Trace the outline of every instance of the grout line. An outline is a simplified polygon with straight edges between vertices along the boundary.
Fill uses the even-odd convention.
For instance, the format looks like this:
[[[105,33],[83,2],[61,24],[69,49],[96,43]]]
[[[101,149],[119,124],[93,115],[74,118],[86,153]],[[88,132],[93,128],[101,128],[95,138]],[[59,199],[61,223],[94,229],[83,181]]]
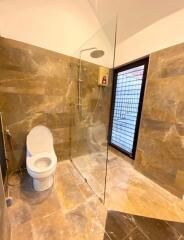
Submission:
[[[138,229],[148,240],[150,240],[150,237],[148,236],[147,235],[139,226]]]
[[[137,226],[131,230],[122,240],[126,240],[137,228]]]
[[[164,221],[170,228],[174,230],[180,235],[178,240],[182,237],[182,235],[175,227],[170,224],[170,221],[164,220]],[[173,223],[178,223],[176,221]]]
[[[109,240],[112,240],[110,236],[107,231],[103,228],[104,233],[108,236]]]
[[[107,234],[108,239],[111,240],[112,240],[108,233],[105,231],[104,232],[106,236]]]
[[[84,205],[89,201],[93,198],[92,197],[95,197],[93,196],[91,197],[89,198],[84,202],[77,204],[72,208],[68,209],[64,209],[62,210],[64,214],[65,214],[75,211],[75,210],[83,205]]]

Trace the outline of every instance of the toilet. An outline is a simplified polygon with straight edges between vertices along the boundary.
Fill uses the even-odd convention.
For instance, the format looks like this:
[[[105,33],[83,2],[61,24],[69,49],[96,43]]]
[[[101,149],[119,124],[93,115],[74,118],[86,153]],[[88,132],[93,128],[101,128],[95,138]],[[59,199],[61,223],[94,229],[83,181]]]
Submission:
[[[53,185],[54,179],[54,175],[56,168],[57,162],[57,158],[54,150],[53,141],[53,137],[51,131],[46,127],[42,125],[39,125],[35,127],[31,129],[31,130],[27,136],[26,145],[27,149],[26,156],[26,162],[27,170],[29,174],[33,179],[33,186],[36,191],[44,191],[48,189]]]

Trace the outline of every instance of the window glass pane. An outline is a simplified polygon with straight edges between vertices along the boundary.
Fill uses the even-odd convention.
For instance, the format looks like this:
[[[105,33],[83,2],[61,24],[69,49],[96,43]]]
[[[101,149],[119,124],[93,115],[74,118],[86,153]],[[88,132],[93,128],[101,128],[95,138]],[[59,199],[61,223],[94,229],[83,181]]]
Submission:
[[[141,94],[144,74],[145,69],[148,66],[144,63],[140,64],[140,62],[137,67],[134,63],[134,67],[126,68],[126,66],[124,71],[121,67],[121,70],[117,70],[116,77],[115,82],[116,80],[116,87],[114,93],[113,113],[111,127],[111,134],[110,143],[123,150],[131,155],[133,155],[135,144],[135,133],[138,121],[137,120],[138,118]]]

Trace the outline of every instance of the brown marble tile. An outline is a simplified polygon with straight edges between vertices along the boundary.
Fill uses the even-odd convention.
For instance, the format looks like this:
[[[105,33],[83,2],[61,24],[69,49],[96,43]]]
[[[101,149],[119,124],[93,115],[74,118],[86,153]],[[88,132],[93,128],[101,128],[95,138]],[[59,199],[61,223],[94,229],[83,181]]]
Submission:
[[[16,153],[18,165],[25,165],[25,141],[27,134],[34,125],[42,124],[50,128],[54,135],[56,152],[58,157],[58,161],[65,160],[70,158],[70,143],[71,139],[75,143],[73,147],[77,155],[81,155],[84,152],[92,151],[90,147],[86,145],[86,140],[89,134],[87,129],[89,126],[89,122],[82,127],[85,121],[74,121],[73,116],[78,115],[77,105],[76,107],[77,97],[78,59],[77,59],[20,42],[4,38],[0,38],[0,67],[1,71],[0,82],[0,109],[3,114],[5,128],[9,128],[13,135],[14,141],[14,146]],[[85,80],[85,84],[83,84],[83,114],[91,119],[93,114],[94,107],[98,99],[98,88],[96,80],[98,78],[99,66],[89,63],[83,62],[83,66],[88,70],[82,73]],[[108,124],[107,119],[109,109],[111,86],[102,92],[103,100],[108,103],[107,108],[98,107],[97,111],[98,115],[94,117],[94,121],[103,123],[106,129]],[[71,125],[72,120],[80,129],[84,130],[72,134]],[[11,155],[9,158],[13,169],[15,167]]]
[[[73,157],[72,161],[79,170],[86,180],[90,186],[93,190],[98,196],[103,198],[104,189],[105,183],[105,174],[106,160],[106,156],[104,152],[100,152],[98,151],[96,152],[91,152],[90,154],[86,154],[82,156],[77,157]]]
[[[110,151],[110,159],[113,159],[113,161],[108,160],[108,174],[107,181],[106,204],[106,208],[116,210],[121,212],[125,212],[137,215],[141,215],[156,218],[168,220],[173,220],[177,221],[184,222],[184,204],[183,200],[176,197],[170,193],[148,178],[144,176],[139,172],[135,170],[133,165],[121,156],[116,155]]]
[[[124,240],[125,239],[137,239],[135,240],[141,239],[139,240],[147,239],[151,240],[162,239],[174,239],[178,240],[178,239],[182,238],[181,232],[182,234],[182,228],[184,227],[184,223],[179,223],[171,222],[169,223],[162,220],[127,214],[126,214],[122,212],[108,211],[105,229],[107,233],[110,237],[112,239]]]
[[[40,217],[44,216],[43,217],[54,212],[59,211],[60,207],[60,203],[56,193],[54,191],[46,198],[48,199],[43,200],[36,204],[31,206],[31,214],[32,218]]]
[[[147,240],[151,239],[149,238],[142,233],[141,231],[136,228],[134,231],[127,235],[129,236],[126,237],[121,239],[126,240]]]
[[[104,233],[103,240],[111,240],[109,236],[107,235],[109,234]]]
[[[106,217],[107,215],[107,210],[105,206],[104,206],[96,195],[95,195],[92,197],[87,201],[86,202],[86,208],[88,213],[87,216],[91,216],[94,222],[95,221],[97,221],[95,222],[99,224],[97,225],[101,225],[103,229],[104,229]]]
[[[90,198],[93,194],[94,196],[94,194],[89,186],[83,183],[84,184],[80,184],[78,185],[80,190],[80,191],[86,199]]]
[[[70,183],[68,182],[73,180],[68,180],[64,181],[66,180],[60,180],[60,186],[58,185],[56,189],[58,197],[58,198],[63,209],[67,210],[65,211],[73,209],[76,205],[83,203],[85,200],[85,199],[82,193]]]
[[[74,208],[84,202],[85,202],[87,196],[85,194],[84,189],[82,189],[81,184],[84,185],[84,181],[78,172],[75,170],[70,161],[66,161],[63,165],[63,169],[62,166],[58,169],[56,176],[55,185],[54,187],[57,193],[58,199],[60,203],[63,210],[66,211],[70,210]],[[89,196],[90,194],[89,188],[85,190],[89,192]]]
[[[80,239],[87,239],[91,240],[95,238],[99,240],[103,239],[104,233],[104,229],[102,223],[102,217],[104,222],[104,212],[102,208],[99,208],[99,202],[98,200],[97,202],[95,198],[84,204],[69,212],[65,215],[68,225],[72,227],[71,233],[72,232],[73,239],[79,240]],[[95,208],[99,210],[96,211]]]
[[[107,217],[106,219],[105,230],[112,240],[118,240],[126,238],[127,235],[134,230],[136,226],[132,220],[132,219],[131,215],[125,214],[123,214],[119,212],[108,211]]]
[[[38,240],[43,239],[51,240],[55,239],[56,240],[67,239],[71,239],[68,230],[66,223],[65,225],[65,220],[63,214],[60,212],[62,211],[57,211],[57,212],[43,218],[39,218],[32,221],[33,237],[34,240]]]
[[[179,236],[180,236],[176,230],[168,225],[167,223],[161,220],[155,219],[147,218],[136,216],[133,217],[136,226],[143,232],[145,236],[147,236],[152,240],[163,239],[167,239],[174,240],[174,239],[178,240]]]
[[[138,144],[139,153],[136,155],[135,164],[135,168],[174,194],[182,198],[184,189],[178,184],[177,173],[184,169],[183,156],[184,152],[182,139],[183,133],[184,114],[183,113],[183,97],[184,93],[183,82],[184,72],[183,53],[184,45],[183,43],[151,54],[149,64],[149,68],[147,77],[147,81],[144,99]]]
[[[8,210],[9,217],[11,225],[14,226],[20,224],[22,224],[31,220],[31,210],[29,204],[26,203],[18,199],[19,200],[14,200],[14,204]]]
[[[182,170],[177,170],[176,174],[175,183],[175,184],[179,190],[180,189],[182,191],[184,191],[184,185],[183,187],[184,177],[184,171]]]
[[[33,235],[31,222],[28,222],[24,224],[21,224],[21,226],[17,227],[16,226],[12,228],[12,232],[11,234],[12,240],[25,240],[25,239],[29,240],[33,240]]]
[[[32,240],[48,239],[87,240],[109,240],[134,239],[139,240],[174,239],[178,240],[179,236],[182,240],[181,234],[183,228],[182,223],[167,222],[147,217],[135,216],[135,214],[144,215],[160,218],[178,220],[183,221],[184,211],[183,201],[177,198],[159,186],[142,175],[133,168],[132,164],[111,153],[110,156],[112,160],[109,171],[110,177],[107,182],[112,181],[109,188],[107,188],[108,197],[105,205],[101,204],[98,198],[90,191],[88,186],[73,166],[70,161],[65,161],[58,164],[55,179],[54,189],[51,191],[46,191],[42,193],[38,193],[33,190],[31,180],[28,176],[21,181],[11,192],[14,199],[14,204],[9,208],[10,218],[12,222],[12,232],[15,239],[16,240],[18,236]],[[125,177],[124,172],[130,172]],[[117,187],[118,180],[122,179]],[[123,179],[120,173],[124,176]]]
[[[167,221],[167,224],[175,229],[176,229],[179,234],[184,235],[184,223],[182,222],[177,222]]]
[[[60,203],[56,193],[53,189],[49,189],[48,191],[41,192],[37,192],[33,189],[32,182],[32,178],[30,177],[26,174],[23,178],[23,179],[20,185],[11,188],[10,193],[13,198],[13,206],[8,209],[11,220],[12,225],[17,224],[22,224],[29,221],[30,220],[39,217],[43,217],[48,215],[60,209]]]

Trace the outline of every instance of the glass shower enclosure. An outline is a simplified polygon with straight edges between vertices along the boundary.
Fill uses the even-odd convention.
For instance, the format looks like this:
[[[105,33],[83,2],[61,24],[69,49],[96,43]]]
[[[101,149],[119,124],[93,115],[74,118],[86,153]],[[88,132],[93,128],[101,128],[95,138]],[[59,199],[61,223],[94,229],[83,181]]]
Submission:
[[[114,64],[116,29],[116,18],[114,18],[109,21],[86,42],[76,51],[74,55],[76,59],[75,73],[70,74],[72,84],[71,89],[71,103],[70,101],[72,119],[71,120],[70,140],[71,146],[70,158],[75,168],[82,176],[91,189],[103,203],[104,201],[106,180],[107,162],[107,140],[112,87],[112,71]]]

